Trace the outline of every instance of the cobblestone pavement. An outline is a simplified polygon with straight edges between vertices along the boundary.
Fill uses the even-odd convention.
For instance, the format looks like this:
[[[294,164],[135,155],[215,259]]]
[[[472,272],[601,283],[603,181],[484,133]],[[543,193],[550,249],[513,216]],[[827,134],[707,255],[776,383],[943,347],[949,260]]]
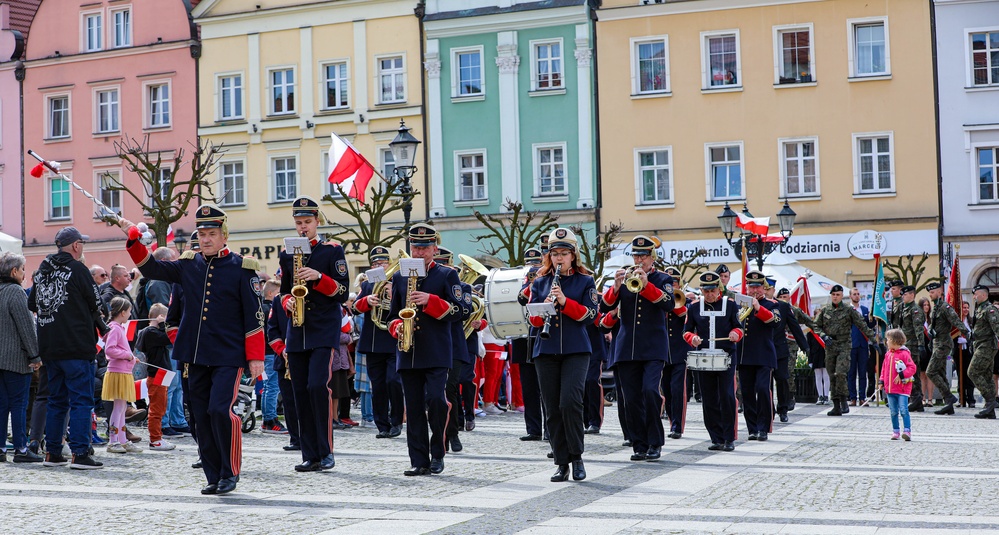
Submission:
[[[629,462],[630,449],[623,447],[615,407],[608,407],[602,433],[586,436],[587,481],[553,484],[547,481],[553,469],[545,443],[518,441],[524,430],[522,416],[516,413],[478,418],[476,430],[462,434],[465,451],[446,456],[446,471],[440,476],[405,478],[401,472],[409,466],[404,439],[377,440],[369,427],[335,432],[337,468],[325,473],[296,474],[292,468],[300,456],[280,450],[287,438],[255,432],[244,435],[244,469],[237,492],[223,497],[199,495],[203,474],[189,467],[197,455],[192,439],[179,439],[177,451],[119,455],[97,452],[107,468],[95,472],[8,463],[0,467],[0,524],[10,533],[242,534],[249,533],[340,534],[479,533],[483,534],[816,533],[853,534],[922,533],[999,533],[999,435],[996,421],[975,420],[971,409],[959,409],[955,417],[913,414],[913,442],[891,441],[887,407],[854,408],[845,418],[826,417],[826,408],[800,404],[788,424],[778,424],[768,443],[738,441],[735,453],[709,452],[699,404],[691,403],[684,438],[667,442],[661,462]]]

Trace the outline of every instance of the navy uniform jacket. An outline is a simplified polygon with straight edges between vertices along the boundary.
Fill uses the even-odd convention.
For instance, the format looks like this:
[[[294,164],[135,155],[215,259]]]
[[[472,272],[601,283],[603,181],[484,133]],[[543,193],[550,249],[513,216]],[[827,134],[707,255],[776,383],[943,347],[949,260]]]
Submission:
[[[355,300],[353,307],[355,313],[365,315],[361,331],[361,336],[358,342],[357,351],[366,354],[374,353],[389,354],[395,354],[397,342],[387,331],[376,327],[372,318],[372,307],[368,304],[367,297],[371,295],[375,284],[371,282],[363,282],[361,286],[361,292]],[[389,322],[389,317],[386,312],[384,321]]]
[[[790,304],[781,300],[777,300],[779,316],[774,332],[774,345],[777,352],[777,356],[778,360],[786,359],[790,357],[790,350],[787,341],[786,332],[790,332],[798,346],[806,355],[810,351],[807,340]]]
[[[183,291],[183,307],[175,342],[175,355],[178,361],[208,366],[246,367],[248,360],[264,360],[265,351],[264,320],[260,296],[261,282],[256,274],[257,262],[251,258],[246,259],[224,248],[215,257],[207,258],[201,253],[185,252],[178,261],[157,261],[138,240],[128,240],[127,251],[144,277],[180,284]]]
[[[517,350],[512,351],[511,359],[511,363],[529,363],[531,358],[533,358],[533,347],[538,331],[538,329],[528,323],[528,335],[525,342],[522,346],[515,339],[512,343],[518,346]],[[533,267],[528,270],[528,274],[522,283],[521,289],[518,295],[518,301],[521,306],[525,306],[530,300],[530,290],[531,284],[529,280],[530,273],[536,273],[539,267]],[[518,350],[521,347],[526,348],[523,354]]]
[[[619,304],[619,319],[620,331],[615,339],[616,353],[615,362],[634,361],[669,361],[669,350],[667,322],[667,315],[674,309],[673,281],[672,277],[660,271],[653,271],[647,275],[649,282],[639,294],[632,293],[622,286],[617,292],[612,286],[602,296],[602,307],[612,307]]]
[[[701,344],[697,349],[708,349],[711,337],[709,316],[703,314],[702,311],[720,311],[724,305],[725,314],[715,317],[715,338],[725,338],[715,342],[715,348],[724,350],[733,356],[733,363],[735,363],[735,344],[727,339],[731,331],[737,331],[740,340],[744,333],[738,318],[739,307],[730,299],[723,297],[713,303],[707,303],[700,299],[692,301],[687,310],[687,319],[684,330],[684,338],[689,344],[694,334],[701,338]]]
[[[774,343],[775,336],[782,335],[784,331],[779,322],[781,318],[776,301],[765,299],[759,299],[760,305],[759,310],[749,316],[746,321],[746,334],[743,345],[743,353],[740,359],[739,365],[749,365],[764,366],[776,369],[777,365],[777,356]]]
[[[685,363],[690,346],[683,337],[687,316],[687,310],[691,301],[685,299],[685,306],[680,308],[675,308],[667,313],[667,324],[669,343],[669,353],[667,357],[667,364],[673,365]]]
[[[586,325],[587,334],[589,338],[592,351],[590,361],[607,362],[607,352],[605,346],[604,333],[599,326],[599,319]]]
[[[447,368],[452,367],[452,323],[462,321],[463,294],[457,272],[451,269],[432,262],[427,272],[427,276],[418,280],[416,290],[431,294],[430,300],[426,306],[417,307],[417,313],[414,319],[413,344],[409,351],[403,352],[396,349],[397,361],[397,369],[420,369],[440,367]],[[407,278],[397,271],[392,280],[392,298],[389,316],[392,320],[390,331],[395,337],[402,323],[398,312],[406,306]]]
[[[334,348],[340,345],[340,330],[334,326],[340,326],[342,319],[341,305],[347,300],[349,284],[347,266],[343,250],[339,245],[322,243],[314,238],[311,242],[312,253],[303,257],[303,266],[318,270],[322,275],[318,281],[309,281],[305,283],[307,289],[304,326],[298,327],[289,324],[286,341],[288,352],[297,352],[326,347]],[[282,296],[289,296],[294,282],[293,255],[286,251],[281,251],[279,259],[282,275],[280,292]]]
[[[167,335],[170,339],[171,343],[175,343],[178,329],[182,315],[184,303],[183,290],[179,284],[173,283],[171,286],[171,295],[165,322]],[[175,345],[173,358],[180,360]]]
[[[567,297],[565,307],[556,306],[557,312],[550,320],[550,338],[546,340],[540,338],[540,332],[545,318],[538,316],[529,316],[529,322],[539,329],[533,352],[534,357],[544,354],[561,354],[592,353],[592,348],[585,326],[596,319],[599,299],[592,276],[574,272],[559,276],[563,294]],[[530,288],[530,303],[543,303],[549,294],[553,278],[553,274],[536,277]]]
[[[269,346],[274,352],[276,356],[274,361],[273,368],[275,372],[283,372],[285,369],[285,359],[281,356],[285,349],[286,330],[288,325],[288,318],[281,302],[281,296],[277,295],[273,299],[267,321],[267,341]]]
[[[464,322],[470,317],[472,310],[472,289],[470,285],[460,281],[462,290],[461,309],[461,320],[451,324],[452,332],[452,360],[468,364],[473,362],[468,350],[468,344],[464,334]]]

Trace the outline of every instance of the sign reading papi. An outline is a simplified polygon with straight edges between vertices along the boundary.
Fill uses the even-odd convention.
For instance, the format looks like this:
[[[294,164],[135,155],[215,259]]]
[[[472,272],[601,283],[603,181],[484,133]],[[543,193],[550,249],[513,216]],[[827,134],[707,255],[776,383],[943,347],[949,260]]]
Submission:
[[[779,251],[797,260],[816,260],[854,257],[865,260],[871,260],[878,249],[883,256],[919,255],[925,252],[932,255],[938,254],[936,231],[932,229],[883,232],[879,250],[875,238],[877,231],[866,229],[853,233],[801,235],[793,235],[787,243],[779,247]],[[668,261],[676,261],[689,258],[699,249],[706,249],[707,255],[701,258],[708,263],[725,263],[738,262],[734,253],[723,238],[702,240],[664,240],[659,252]],[[630,254],[630,243],[618,247],[612,255],[623,254]]]

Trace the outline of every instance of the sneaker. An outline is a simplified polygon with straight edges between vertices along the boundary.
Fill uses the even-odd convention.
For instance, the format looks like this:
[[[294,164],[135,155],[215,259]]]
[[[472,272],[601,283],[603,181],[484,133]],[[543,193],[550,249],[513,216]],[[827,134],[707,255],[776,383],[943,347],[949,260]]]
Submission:
[[[895,441],[899,440],[900,434],[898,431],[894,431],[891,437],[891,440]]]
[[[476,408],[474,412],[475,417],[482,417],[486,416],[486,412],[482,409]]]
[[[174,431],[180,433],[186,437],[192,436],[191,430],[189,426],[185,425],[186,426],[170,426]]]
[[[39,455],[27,449],[23,452],[15,452],[13,459],[13,463],[27,463],[42,462],[43,458]]]
[[[123,446],[126,452],[131,453],[140,453],[144,450],[142,448],[137,446],[133,442],[129,441],[131,442],[126,442]]]
[[[286,435],[289,433],[285,426],[278,420],[266,421],[261,427],[261,429],[264,434],[271,434]]]
[[[161,435],[165,437],[176,438],[182,438],[186,436],[185,434],[176,430],[171,427],[163,427],[162,430]]]
[[[99,435],[96,430],[92,431],[91,443],[95,445],[103,445],[109,442]]]
[[[341,424],[351,427],[357,427],[359,424],[356,422],[349,418],[344,418],[340,420]]]
[[[28,450],[37,455],[41,455],[42,452],[40,442],[32,440],[28,446]]]
[[[128,452],[123,445],[118,443],[109,443],[106,448],[106,452],[110,453],[123,454]]]
[[[368,428],[375,427],[373,420],[368,420],[362,419],[359,423],[361,428]]]
[[[150,443],[149,449],[153,451],[167,451],[172,450],[176,448],[176,446],[165,439],[161,439],[160,441]]]
[[[70,463],[63,455],[57,453],[47,452],[45,456],[45,460],[43,462],[43,466],[49,467],[53,467],[64,466]]]
[[[911,434],[910,430],[906,429],[901,435],[901,438],[905,441],[910,441],[911,439]]]
[[[70,469],[85,470],[89,470],[100,469],[104,466],[101,462],[94,460],[92,456],[88,455],[75,455],[74,453],[72,462],[70,465]]]
[[[487,403],[483,409],[486,414],[492,415],[496,415],[503,414],[504,411],[498,408],[495,404]]]

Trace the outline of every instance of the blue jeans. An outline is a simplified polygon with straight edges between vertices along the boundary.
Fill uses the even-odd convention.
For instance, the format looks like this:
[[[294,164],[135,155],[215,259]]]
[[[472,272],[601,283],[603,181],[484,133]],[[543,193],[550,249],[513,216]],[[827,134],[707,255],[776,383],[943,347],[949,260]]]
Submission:
[[[173,359],[174,368],[177,372],[172,382],[169,386],[167,397],[167,410],[163,418],[163,427],[180,428],[187,428],[189,425],[186,419],[184,409],[183,391],[181,385],[183,369],[183,363]]]
[[[274,371],[274,363],[276,355],[272,354],[265,355],[264,368],[267,379],[263,382],[262,407],[262,415],[264,421],[272,421],[277,419],[277,403],[279,391],[279,380],[278,373]]]
[[[908,409],[908,402],[909,396],[901,394],[888,394],[888,403],[890,411],[892,424],[894,431],[899,431],[899,415],[901,413],[905,431],[909,431],[911,427],[910,417]]]
[[[46,363],[50,391],[46,421],[46,451],[53,453],[61,452],[63,435],[66,428],[65,421],[69,414],[69,429],[68,440],[71,452],[75,455],[86,455],[90,445],[91,417],[94,395],[93,386],[94,376],[90,360],[55,360]]]
[[[369,422],[373,422],[374,418],[371,401],[371,392],[359,392],[360,400],[360,405],[362,420]]]
[[[850,401],[858,400],[858,390],[860,400],[865,399],[867,390],[867,363],[869,359],[869,351],[867,345],[864,346],[851,348],[850,366],[847,375],[848,393]],[[859,380],[859,390],[857,384]]]
[[[15,451],[21,451],[25,449],[27,444],[26,413],[31,374],[22,374],[10,371],[0,370],[0,451],[6,451],[6,445],[8,414],[10,415],[12,440]]]

